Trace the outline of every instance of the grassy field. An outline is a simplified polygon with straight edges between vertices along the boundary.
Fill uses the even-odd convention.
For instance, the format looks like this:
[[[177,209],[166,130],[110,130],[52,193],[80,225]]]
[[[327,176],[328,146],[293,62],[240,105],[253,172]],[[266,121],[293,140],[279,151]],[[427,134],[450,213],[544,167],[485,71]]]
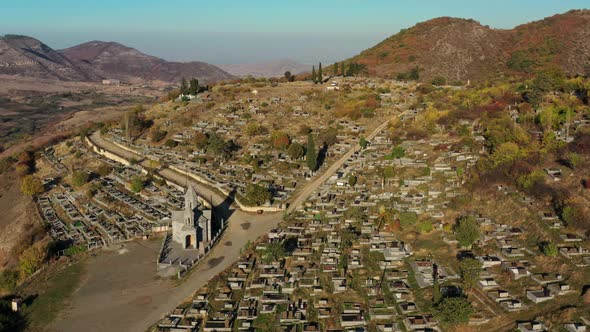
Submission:
[[[23,311],[27,321],[28,326],[28,330],[36,331],[47,325],[55,319],[60,312],[67,307],[68,300],[79,284],[84,273],[84,266],[83,262],[79,261],[65,267],[53,274],[48,279],[39,278],[40,280],[35,281],[36,285],[31,285],[32,289],[36,289],[39,293]]]

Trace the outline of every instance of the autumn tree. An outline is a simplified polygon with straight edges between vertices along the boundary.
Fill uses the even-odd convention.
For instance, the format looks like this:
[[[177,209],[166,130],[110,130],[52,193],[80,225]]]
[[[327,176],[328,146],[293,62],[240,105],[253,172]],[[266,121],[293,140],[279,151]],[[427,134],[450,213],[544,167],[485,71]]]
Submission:
[[[276,131],[271,134],[271,145],[276,149],[282,150],[286,150],[290,144],[290,140],[289,136],[285,133],[281,131]]]
[[[45,260],[46,256],[46,252],[45,248],[40,245],[33,245],[27,249],[20,255],[19,260],[19,271],[23,279],[29,276],[39,269]]]
[[[30,196],[34,196],[43,192],[44,190],[44,186],[41,180],[37,176],[31,175],[27,175],[22,179],[21,186],[21,192],[26,195]]]

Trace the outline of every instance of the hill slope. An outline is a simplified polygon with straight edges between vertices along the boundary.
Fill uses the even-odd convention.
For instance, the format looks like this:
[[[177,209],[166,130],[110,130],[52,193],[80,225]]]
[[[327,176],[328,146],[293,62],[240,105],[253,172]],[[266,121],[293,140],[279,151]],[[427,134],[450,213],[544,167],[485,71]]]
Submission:
[[[14,35],[7,35],[0,38],[0,74],[14,75],[65,80],[87,81],[100,79],[91,71],[86,71],[81,69],[61,54],[38,40],[30,37]]]
[[[422,22],[391,37],[347,61],[365,64],[370,75],[382,77],[395,77],[416,67],[420,68],[420,78],[425,81],[439,75],[450,81],[457,80],[483,80],[505,75],[525,75],[533,70],[554,67],[559,67],[569,75],[584,74],[588,67],[590,56],[590,10],[577,10],[550,17],[540,21],[524,24],[510,30],[491,29],[472,20],[444,17]]]
[[[188,78],[195,77],[204,82],[210,82],[233,78],[233,76],[215,66],[202,62],[170,62],[153,56],[147,55],[135,49],[113,42],[92,41],[59,51],[63,55],[82,67],[91,68],[103,77],[116,78],[125,81],[131,81],[137,78],[147,80],[157,80],[169,82],[179,82],[183,77]]]

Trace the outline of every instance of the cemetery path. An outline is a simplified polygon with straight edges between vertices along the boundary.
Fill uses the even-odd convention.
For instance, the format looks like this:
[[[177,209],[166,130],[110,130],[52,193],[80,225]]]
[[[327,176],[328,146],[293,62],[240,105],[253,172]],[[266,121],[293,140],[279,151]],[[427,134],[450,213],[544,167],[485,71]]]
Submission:
[[[315,190],[316,190],[333,175],[337,172],[337,171],[346,161],[349,158],[356,152],[360,150],[360,145],[355,145],[335,162],[329,166],[327,170],[315,178],[300,191],[295,197],[287,210],[288,213],[294,211],[302,205]],[[376,137],[380,132],[386,128],[390,121],[386,121],[370,133],[366,138],[369,141]]]

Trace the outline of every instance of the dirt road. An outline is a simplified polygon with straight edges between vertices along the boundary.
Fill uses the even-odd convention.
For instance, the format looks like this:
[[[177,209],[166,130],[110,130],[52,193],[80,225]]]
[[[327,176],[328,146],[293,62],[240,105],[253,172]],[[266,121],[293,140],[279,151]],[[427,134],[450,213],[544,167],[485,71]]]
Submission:
[[[360,145],[356,145],[348,151],[344,155],[331,165],[329,166],[327,170],[315,178],[301,190],[298,194],[292,201],[287,211],[288,213],[294,211],[302,205],[312,193],[331,177],[343,165],[346,160],[356,152],[360,150]],[[389,122],[386,121],[378,127],[365,138],[370,141],[382,131],[382,130],[386,128]]]

